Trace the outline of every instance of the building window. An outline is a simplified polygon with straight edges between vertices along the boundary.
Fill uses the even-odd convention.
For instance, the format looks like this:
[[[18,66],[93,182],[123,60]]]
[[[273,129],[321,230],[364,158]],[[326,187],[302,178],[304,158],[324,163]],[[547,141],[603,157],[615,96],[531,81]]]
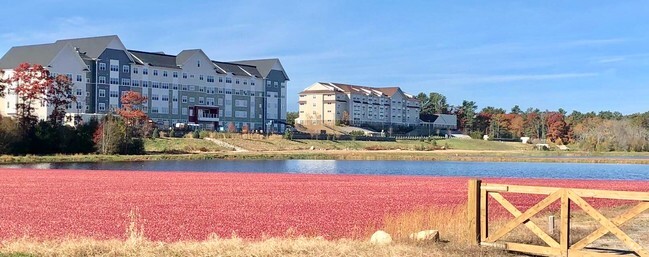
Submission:
[[[239,79],[236,79],[236,84],[240,84],[240,83]]]
[[[131,85],[130,84],[130,79],[122,79],[122,85],[127,86]]]
[[[254,86],[256,84],[254,83],[256,82],[252,81],[249,83]]]
[[[110,80],[110,84],[115,85],[119,85],[119,78],[115,78],[111,77]]]
[[[162,95],[161,100],[163,101],[167,101],[168,103],[169,99],[169,96],[167,95]]]
[[[152,94],[152,95],[151,99],[155,101],[159,100],[159,96],[156,94]]]
[[[105,97],[105,90],[101,89],[99,91],[99,97]]]
[[[272,82],[270,81],[266,81],[267,83],[266,82],[267,86],[270,86]]]
[[[187,73],[183,73],[182,75],[183,79],[187,79]]]
[[[232,82],[231,78],[226,78],[226,83],[232,83]]]
[[[104,76],[99,76],[98,79],[98,83],[102,84],[106,84],[106,77]]]
[[[235,117],[238,118],[246,118],[248,117],[248,113],[245,111],[235,111]]]
[[[204,76],[203,75],[199,75],[199,80],[202,80],[200,81],[204,80]]]
[[[133,71],[134,74],[138,74],[138,72],[139,72],[137,67],[135,67],[134,66]]]
[[[110,97],[116,98],[120,96],[119,95],[117,91],[110,91]]]
[[[130,71],[130,67],[127,65],[123,65],[123,73],[129,73]]]
[[[158,76],[158,70],[156,69],[153,70],[153,75],[156,76]]]
[[[238,107],[247,107],[248,105],[248,101],[246,100],[235,100],[235,106]]]
[[[99,70],[101,71],[105,71],[106,69],[106,63],[99,63]]]
[[[99,111],[105,111],[105,103],[99,103],[98,106]]]
[[[178,102],[178,100],[177,96],[173,96],[172,101],[174,102]]]
[[[110,71],[113,71],[118,72],[119,70],[119,66],[117,65],[111,64],[110,67]]]
[[[204,104],[205,102],[204,103],[204,98],[203,97],[199,97],[199,104]]]
[[[218,80],[218,82],[223,82],[223,77],[219,77]]]
[[[190,103],[194,103],[195,102],[195,98],[194,97],[190,97],[189,100]]]
[[[200,60],[197,60],[197,67],[200,67],[201,63]]]
[[[82,75],[76,75],[76,81],[79,82],[83,81]]]
[[[174,90],[178,90],[179,86],[178,88],[178,84],[172,84],[172,89]]]
[[[76,95],[78,96],[82,96],[82,90],[80,89],[76,89]]]
[[[139,87],[139,80],[133,80],[131,84],[132,84],[133,87]]]
[[[154,82],[150,83],[152,84],[152,88],[159,88],[159,82],[152,81]]]
[[[172,76],[173,78],[177,78],[178,76],[178,72],[174,71],[173,73],[172,71]]]
[[[148,75],[148,69],[147,68],[143,68],[142,70],[142,74],[144,75]]]
[[[183,108],[181,112],[183,116],[184,115],[187,115],[187,109],[185,108]]]
[[[213,83],[214,81],[214,76],[207,76],[207,82]]]
[[[167,71],[163,71],[163,77],[168,77],[168,72]]]
[[[148,88],[149,85],[149,81],[144,81],[143,79],[142,83],[142,87],[144,88]]]

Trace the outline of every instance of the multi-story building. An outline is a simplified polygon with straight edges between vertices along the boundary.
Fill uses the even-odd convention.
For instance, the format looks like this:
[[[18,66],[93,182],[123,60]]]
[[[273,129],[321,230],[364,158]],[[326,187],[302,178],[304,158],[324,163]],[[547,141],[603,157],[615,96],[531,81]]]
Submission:
[[[319,124],[334,125],[347,122],[352,125],[372,125],[385,124],[409,126],[419,124],[420,103],[415,97],[402,91],[399,87],[386,87],[382,88],[351,85],[337,83],[317,82],[299,93],[299,116],[295,122],[302,125]]]
[[[138,91],[148,99],[143,108],[153,122],[162,127],[168,127],[178,123],[195,123],[207,129],[226,129],[231,122],[238,130],[245,126],[252,130],[283,131],[286,118],[286,89],[289,78],[278,59],[271,59],[225,62],[211,60],[201,49],[183,50],[177,55],[126,49],[117,35],[108,36],[59,40],[50,44],[13,47],[0,60],[0,69],[5,70],[7,76],[11,76],[12,69],[24,62],[44,65],[52,75],[65,74],[72,79],[77,100],[68,110],[68,113],[85,117],[110,113],[121,107],[120,98],[127,91]],[[9,86],[5,99],[0,99],[0,115],[14,115],[16,99]],[[45,119],[50,110],[44,105],[37,109],[38,118]]]

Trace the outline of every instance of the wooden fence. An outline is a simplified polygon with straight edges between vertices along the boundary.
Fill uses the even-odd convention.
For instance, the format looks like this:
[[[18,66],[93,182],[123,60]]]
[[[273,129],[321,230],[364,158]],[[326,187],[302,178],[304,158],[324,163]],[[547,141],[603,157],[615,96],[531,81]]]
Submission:
[[[603,256],[620,256],[620,253],[601,251],[594,251],[586,247],[608,233],[615,236],[637,256],[644,257],[649,257],[649,251],[636,242],[620,229],[621,225],[632,219],[649,208],[649,192],[635,192],[561,188],[511,185],[493,184],[483,183],[479,180],[470,180],[468,194],[468,219],[471,238],[479,245],[497,247],[512,251],[545,256]],[[571,208],[571,203],[579,207],[587,214],[599,223],[600,227],[576,243],[570,244]],[[560,201],[560,234],[558,242],[531,220],[532,217],[556,201]],[[622,214],[614,218],[610,219],[601,214],[598,210],[585,201],[584,198],[593,198],[623,200],[640,201],[639,203]],[[515,217],[493,232],[489,231],[489,197],[494,200]],[[531,232],[540,238],[547,246],[507,242],[503,238],[514,229],[521,224],[528,228]],[[524,212],[521,211],[503,197],[502,192],[526,194],[547,195],[545,198]]]

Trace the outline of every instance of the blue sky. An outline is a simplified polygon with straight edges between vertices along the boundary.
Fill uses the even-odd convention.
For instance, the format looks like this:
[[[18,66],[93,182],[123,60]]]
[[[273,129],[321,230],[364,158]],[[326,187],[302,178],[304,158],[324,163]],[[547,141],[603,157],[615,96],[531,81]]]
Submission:
[[[16,1],[4,6],[0,27],[0,52],[5,53],[11,46],[52,42],[64,38],[117,34],[128,48],[176,54],[183,49],[202,48],[211,58],[222,61],[279,57],[290,77],[288,104],[289,111],[297,111],[297,93],[315,82],[324,81],[373,86],[400,86],[408,93],[437,92],[446,95],[450,104],[459,105],[464,99],[475,101],[480,108],[491,106],[509,109],[514,105],[527,108],[578,110],[583,112],[606,110],[619,111],[625,114],[649,111],[649,2],[642,1],[311,1],[168,1]]]

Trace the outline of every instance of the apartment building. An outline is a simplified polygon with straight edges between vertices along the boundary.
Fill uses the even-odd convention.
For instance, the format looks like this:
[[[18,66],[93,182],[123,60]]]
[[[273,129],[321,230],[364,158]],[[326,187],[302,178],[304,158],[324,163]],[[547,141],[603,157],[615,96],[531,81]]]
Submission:
[[[302,125],[319,124],[333,125],[346,122],[352,125],[379,124],[405,125],[406,126],[419,124],[420,103],[415,97],[402,91],[399,87],[385,87],[381,88],[325,82],[317,82],[299,93],[299,115],[295,122]]]
[[[13,68],[24,62],[44,65],[53,75],[64,74],[73,79],[77,102],[68,108],[68,113],[84,117],[103,115],[114,112],[121,107],[120,98],[126,91],[136,91],[149,98],[142,109],[149,115],[150,119],[161,127],[168,127],[178,123],[195,123],[206,129],[223,130],[232,122],[238,130],[245,126],[252,130],[283,131],[286,118],[286,89],[289,78],[278,59],[268,59],[223,62],[211,60],[201,49],[182,50],[178,55],[127,49],[117,35],[106,36],[60,40],[54,43],[48,44],[13,47],[0,60],[0,67],[10,76]],[[14,115],[16,98],[9,86],[7,97],[0,99],[0,115]],[[40,119],[45,119],[50,111],[46,105],[38,107],[37,114]]]

